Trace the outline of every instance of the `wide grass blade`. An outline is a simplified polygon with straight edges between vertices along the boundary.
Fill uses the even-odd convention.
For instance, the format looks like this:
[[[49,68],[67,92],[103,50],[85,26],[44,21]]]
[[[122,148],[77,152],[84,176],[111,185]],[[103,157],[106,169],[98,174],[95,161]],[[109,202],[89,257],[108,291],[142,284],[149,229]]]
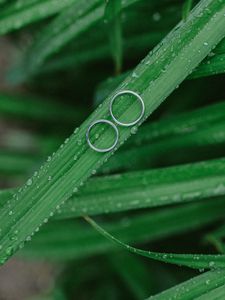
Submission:
[[[4,263],[10,256],[22,246],[25,240],[29,240],[36,230],[54,214],[55,210],[69,198],[114,152],[103,154],[92,151],[87,144],[85,134],[90,123],[99,119],[109,119],[109,104],[113,95],[110,95],[104,102],[81,126],[50,159],[19,191],[11,201],[9,206],[0,210],[1,228],[0,249],[0,264]],[[140,125],[207,55],[225,35],[225,3],[208,0],[202,0],[191,13],[186,23],[181,22],[152,53],[147,56],[135,70],[135,76],[129,76],[118,88],[115,92],[125,89],[132,89],[140,94],[145,104],[145,117],[138,125]],[[103,126],[102,130],[93,130],[97,145],[103,147],[112,140],[111,129]],[[122,118],[131,118],[139,111],[135,104],[122,103],[120,107],[116,109],[114,113]],[[118,148],[134,132],[129,128],[121,128]],[[96,12],[92,12],[93,20],[96,20]],[[207,47],[205,44],[207,35]],[[85,18],[81,21],[86,23]]]
[[[65,219],[82,216],[83,214],[94,215],[117,212],[150,207],[157,207],[165,205],[174,205],[178,203],[184,203],[214,197],[225,195],[225,182],[224,177],[225,159],[216,160],[181,166],[160,169],[158,170],[134,172],[127,173],[90,179],[81,192],[75,193],[65,204],[61,209],[56,212],[55,218]],[[6,200],[10,200],[12,194],[16,190],[6,190],[1,192],[0,197],[0,203],[3,204]],[[218,201],[215,197],[213,201]]]
[[[180,300],[199,299],[197,300],[203,299],[223,299],[221,298],[214,298],[214,295],[217,294],[217,296],[224,295],[225,287],[225,270],[216,270],[214,271],[210,271],[193,278],[185,282],[175,286],[157,295],[149,297],[148,300],[160,300],[175,299]],[[213,297],[211,298],[211,294]]]

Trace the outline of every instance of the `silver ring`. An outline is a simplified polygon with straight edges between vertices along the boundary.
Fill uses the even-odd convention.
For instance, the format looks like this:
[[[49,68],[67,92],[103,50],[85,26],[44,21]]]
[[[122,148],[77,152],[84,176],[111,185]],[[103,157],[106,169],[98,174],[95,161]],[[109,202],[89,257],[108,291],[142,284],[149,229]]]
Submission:
[[[119,92],[113,96],[113,97],[110,103],[110,112],[111,116],[115,122],[119,125],[128,127],[131,126],[132,126],[139,122],[143,116],[145,111],[145,105],[143,100],[140,95],[139,95],[135,92],[128,90],[124,90],[120,92]],[[141,104],[142,109],[140,115],[135,121],[128,123],[124,123],[117,120],[113,114],[112,108],[115,100],[118,96],[119,96],[124,94],[130,94],[134,96],[138,99]]]
[[[119,136],[119,132],[115,124],[114,125],[111,121],[103,119],[99,119],[101,120],[94,121],[88,128],[86,134],[86,139],[88,144],[91,148],[97,152],[102,152],[100,153],[107,152],[108,152],[114,149],[114,148],[118,142]],[[111,146],[107,148],[98,148],[93,145],[90,140],[89,137],[90,132],[93,127],[97,124],[99,124],[100,123],[105,123],[111,125],[113,129],[114,129],[116,133],[116,137],[115,141],[112,146]]]

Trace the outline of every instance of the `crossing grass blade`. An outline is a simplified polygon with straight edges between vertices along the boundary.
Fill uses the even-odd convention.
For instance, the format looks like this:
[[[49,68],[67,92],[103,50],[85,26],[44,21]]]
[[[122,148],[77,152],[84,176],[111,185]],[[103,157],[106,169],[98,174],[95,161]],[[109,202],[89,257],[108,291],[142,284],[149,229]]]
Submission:
[[[224,277],[225,271],[223,270],[216,270],[214,271],[210,271],[203,274],[197,276],[187,281],[173,287],[157,295],[149,297],[148,300],[166,300],[172,298],[170,297],[180,300],[196,299],[200,300],[207,299],[223,299],[218,296],[224,295],[225,287]]]
[[[214,202],[212,199],[197,203],[190,203],[177,207],[165,208],[158,211],[146,212],[140,215],[124,218],[119,221],[104,222],[102,226],[109,232],[125,242],[135,244],[155,241],[192,231],[224,218],[224,199],[218,199]],[[28,258],[39,258],[57,261],[62,261],[74,259],[79,259],[99,254],[107,253],[120,250],[120,248],[116,246],[90,227],[86,227],[78,221],[72,220],[60,220],[51,222],[41,229],[39,233],[33,238],[31,242],[25,246],[20,254]]]
[[[109,105],[112,95],[110,95],[81,126],[62,146],[42,167],[12,198],[8,207],[3,207],[0,211],[1,226],[0,249],[0,263],[2,264],[14,253],[23,246],[25,241],[30,239],[40,226],[48,220],[61,205],[77,191],[80,187],[114,152],[103,154],[92,151],[87,145],[85,137],[86,131],[90,123],[96,120],[109,118]],[[135,76],[128,76],[115,92],[124,89],[131,89],[141,95],[145,104],[145,117],[138,125],[139,126],[166,98],[207,55],[222,39],[225,35],[225,3],[208,0],[202,0],[191,13],[186,23],[181,22],[152,53],[147,56],[135,70]],[[112,137],[110,129],[103,126],[101,131],[96,128],[93,132],[98,147],[104,147],[106,143],[110,143]],[[116,109],[114,113],[122,117],[131,118],[139,111],[135,104],[122,103],[120,107]],[[115,150],[129,138],[131,134],[130,128],[120,128],[119,145]],[[91,12],[94,21],[96,18],[96,12]],[[86,23],[85,15],[81,23]],[[207,47],[205,44],[207,35]]]
[[[220,269],[225,267],[225,263],[224,261],[225,255],[213,255],[207,254],[209,255],[199,254],[180,254],[162,253],[147,251],[133,247],[127,244],[116,238],[97,224],[94,220],[89,217],[84,217],[87,222],[95,229],[106,238],[113,242],[117,245],[126,250],[132,253],[140,255],[151,259],[168,263],[176,264],[180,266],[184,266],[192,268],[201,269],[201,268],[206,269]]]

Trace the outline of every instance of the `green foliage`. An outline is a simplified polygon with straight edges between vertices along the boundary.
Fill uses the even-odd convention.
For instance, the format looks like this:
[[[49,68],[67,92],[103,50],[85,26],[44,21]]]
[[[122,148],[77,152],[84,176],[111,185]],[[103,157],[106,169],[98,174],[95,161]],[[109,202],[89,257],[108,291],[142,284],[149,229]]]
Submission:
[[[7,74],[3,74],[5,87],[0,92],[0,113],[3,129],[0,133],[0,176],[2,180],[0,194],[0,265],[16,254],[24,259],[38,259],[59,262],[61,271],[51,291],[41,299],[83,299],[143,299],[151,295],[150,299],[224,299],[224,240],[225,182],[224,178],[225,162],[224,154],[225,136],[224,101],[225,97],[223,84],[225,68],[225,0],[181,1],[175,0],[124,0],[95,1],[73,0],[14,0],[10,1],[0,0],[0,35],[7,35],[1,40],[13,46],[13,51],[2,50],[3,54],[11,59]],[[144,117],[132,127],[117,126],[120,138],[117,145],[111,152],[99,153],[90,148],[86,139],[86,133],[91,123],[100,119],[112,120],[109,109],[110,102],[116,93],[123,90],[132,90],[142,97],[145,106]],[[122,97],[117,99],[120,105],[115,105],[113,112],[120,120],[133,121],[140,111],[132,97]],[[114,138],[112,130],[106,123],[91,129],[90,139],[99,148],[110,146]],[[196,270],[213,269],[196,277]],[[95,290],[87,288],[95,285]]]

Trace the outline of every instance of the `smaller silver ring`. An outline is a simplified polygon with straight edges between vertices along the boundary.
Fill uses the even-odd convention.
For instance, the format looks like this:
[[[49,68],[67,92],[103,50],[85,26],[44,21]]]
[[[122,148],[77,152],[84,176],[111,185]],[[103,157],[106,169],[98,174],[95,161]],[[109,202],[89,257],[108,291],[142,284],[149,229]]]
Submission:
[[[87,130],[86,135],[86,139],[88,144],[91,148],[97,152],[104,153],[104,152],[108,152],[114,149],[114,148],[117,144],[119,139],[119,133],[118,129],[115,124],[114,124],[110,121],[105,119],[101,119],[96,121],[95,121],[92,123],[90,125]],[[89,137],[90,132],[93,127],[97,124],[99,124],[100,123],[105,123],[111,125],[114,130],[116,133],[116,137],[115,141],[112,146],[111,146],[107,148],[98,148],[93,145],[90,140]]]
[[[113,96],[113,97],[110,103],[110,112],[111,116],[115,122],[116,123],[121,126],[125,126],[127,127],[132,126],[136,124],[140,121],[144,114],[145,110],[145,105],[143,100],[140,95],[139,95],[135,92],[128,90],[124,90],[120,92],[119,92]],[[141,104],[142,109],[140,115],[135,121],[128,123],[124,123],[117,120],[114,115],[112,110],[113,104],[115,100],[118,96],[122,95],[125,94],[130,94],[134,96],[138,99]]]

